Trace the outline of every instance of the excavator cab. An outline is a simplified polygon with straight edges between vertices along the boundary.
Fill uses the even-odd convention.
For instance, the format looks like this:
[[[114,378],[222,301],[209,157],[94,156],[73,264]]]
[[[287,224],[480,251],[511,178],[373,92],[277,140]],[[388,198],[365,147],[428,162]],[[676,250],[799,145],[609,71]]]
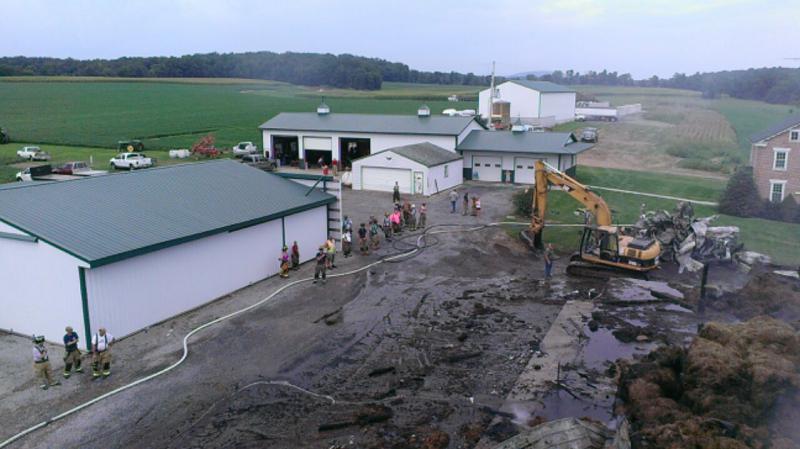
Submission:
[[[607,261],[616,262],[619,260],[619,243],[618,234],[615,227],[594,227],[588,226],[584,228],[584,232],[582,237],[580,250],[582,255],[584,254],[602,259]]]

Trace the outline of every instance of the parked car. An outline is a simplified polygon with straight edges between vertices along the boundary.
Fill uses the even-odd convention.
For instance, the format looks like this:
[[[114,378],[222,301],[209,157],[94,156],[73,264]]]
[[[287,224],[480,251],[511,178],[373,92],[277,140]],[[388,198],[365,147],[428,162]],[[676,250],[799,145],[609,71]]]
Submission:
[[[246,156],[244,155],[252,154],[257,152],[257,146],[250,142],[240,142],[232,148],[233,153],[235,157]]]
[[[40,161],[46,161],[51,159],[50,155],[36,146],[26,146],[17,151],[17,156],[24,159]]]
[[[57,167],[52,169],[52,173],[59,174],[71,175],[81,171],[86,171],[91,170],[87,162],[80,161],[71,161],[73,162],[68,162]]]
[[[583,142],[590,142],[594,143],[598,141],[599,133],[598,128],[586,128],[582,131],[580,139]]]
[[[141,153],[120,153],[110,160],[110,166],[114,169],[127,169],[131,170],[150,167],[154,165],[153,160]]]
[[[252,153],[254,154],[249,154],[242,157],[241,162],[256,168],[266,171],[273,171],[277,169],[277,160],[267,158],[263,155],[259,153]]]

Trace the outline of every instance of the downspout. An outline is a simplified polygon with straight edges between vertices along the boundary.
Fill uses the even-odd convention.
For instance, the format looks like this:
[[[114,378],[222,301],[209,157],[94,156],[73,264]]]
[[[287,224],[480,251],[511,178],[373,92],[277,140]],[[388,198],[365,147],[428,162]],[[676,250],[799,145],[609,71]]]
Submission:
[[[88,304],[88,298],[85,275],[85,268],[79,266],[79,278],[83,317],[85,338],[87,351],[91,351],[91,328]]]

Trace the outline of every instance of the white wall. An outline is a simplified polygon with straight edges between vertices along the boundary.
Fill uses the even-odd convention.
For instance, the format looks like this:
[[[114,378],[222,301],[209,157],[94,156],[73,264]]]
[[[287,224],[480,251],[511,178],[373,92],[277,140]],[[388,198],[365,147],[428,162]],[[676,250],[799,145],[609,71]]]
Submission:
[[[278,219],[232,232],[219,234],[85,271],[92,332],[104,325],[114,336],[121,337],[206,303],[278,272],[282,240],[282,219]],[[287,218],[287,237],[298,240],[304,261],[309,258],[311,247],[316,248],[326,233],[325,206],[321,206],[314,211]]]
[[[510,111],[512,121],[518,117],[524,118],[537,118],[548,114],[540,113],[539,104],[540,93],[537,91],[512,82],[505,82],[495,87],[499,94],[498,99],[510,102]],[[487,118],[489,113],[489,106],[488,101],[490,89],[485,89],[479,93],[479,112],[482,117]]]
[[[457,186],[463,184],[463,163],[461,159],[437,166],[428,168],[425,196],[429,196]],[[448,177],[444,177],[445,166],[448,166]],[[437,191],[438,184],[438,192]]]
[[[320,207],[314,209],[302,212],[285,218],[285,232],[286,244],[290,249],[293,242],[297,240],[300,251],[301,261],[306,261],[314,258],[319,246],[324,243],[328,236],[327,212],[326,207]]]
[[[459,145],[469,135],[471,131],[476,130],[484,130],[483,127],[473,120],[471,121],[469,126],[468,126],[457,136],[457,141]]]
[[[423,135],[397,134],[357,133],[285,131],[278,131],[262,130],[263,143],[265,150],[272,151],[271,142],[271,135],[288,136],[298,136],[298,141],[300,157],[304,159],[303,137],[332,137],[333,153],[333,158],[341,161],[340,146],[339,138],[369,138],[371,154],[394,147],[425,142],[429,142],[448,150],[455,152],[457,136]],[[476,129],[481,127],[475,123]]]
[[[568,93],[546,93],[541,96],[541,116],[554,116],[557,123],[562,123],[574,121],[575,115],[575,109],[576,93],[572,92]]]
[[[0,296],[0,328],[28,335],[44,335],[48,341],[60,342],[66,326],[71,325],[82,337],[82,348],[85,341],[78,266],[87,266],[87,264],[42,241],[30,242],[0,238],[0,285],[2,289]],[[1,222],[0,232],[25,235],[25,234]]]
[[[472,156],[498,157],[502,157],[502,170],[515,170],[515,158],[525,158],[540,159],[564,172],[576,164],[577,158],[573,155],[566,154],[561,156],[559,165],[559,155],[549,154],[518,153],[508,152],[491,152],[469,151],[462,151],[463,159],[462,168],[473,168]]]
[[[403,169],[407,169],[412,171],[411,175],[413,179],[413,172],[418,171],[423,172],[424,179],[428,179],[427,167],[418,163],[401,156],[391,151],[387,151],[380,154],[376,154],[365,158],[360,159],[354,162],[351,177],[353,190],[363,190],[362,167],[373,167]],[[411,184],[413,187],[413,181],[412,179]]]

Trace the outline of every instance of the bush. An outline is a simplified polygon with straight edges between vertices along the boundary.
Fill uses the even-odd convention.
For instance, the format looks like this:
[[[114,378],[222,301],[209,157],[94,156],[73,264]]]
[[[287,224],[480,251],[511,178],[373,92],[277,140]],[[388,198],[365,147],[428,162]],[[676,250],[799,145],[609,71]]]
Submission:
[[[694,158],[690,158],[679,161],[678,166],[682,168],[701,170],[708,171],[722,171],[723,166],[720,162],[704,159]]]
[[[780,220],[786,222],[794,222],[798,215],[798,205],[793,196],[794,195],[789,194],[780,204]]]
[[[519,216],[530,217],[532,213],[533,190],[527,188],[514,192],[512,198],[512,202],[514,206],[515,213]]]
[[[740,167],[730,178],[720,200],[719,207],[719,212],[730,215],[741,217],[749,217],[758,216],[763,209],[763,203],[758,194],[751,167]]]

